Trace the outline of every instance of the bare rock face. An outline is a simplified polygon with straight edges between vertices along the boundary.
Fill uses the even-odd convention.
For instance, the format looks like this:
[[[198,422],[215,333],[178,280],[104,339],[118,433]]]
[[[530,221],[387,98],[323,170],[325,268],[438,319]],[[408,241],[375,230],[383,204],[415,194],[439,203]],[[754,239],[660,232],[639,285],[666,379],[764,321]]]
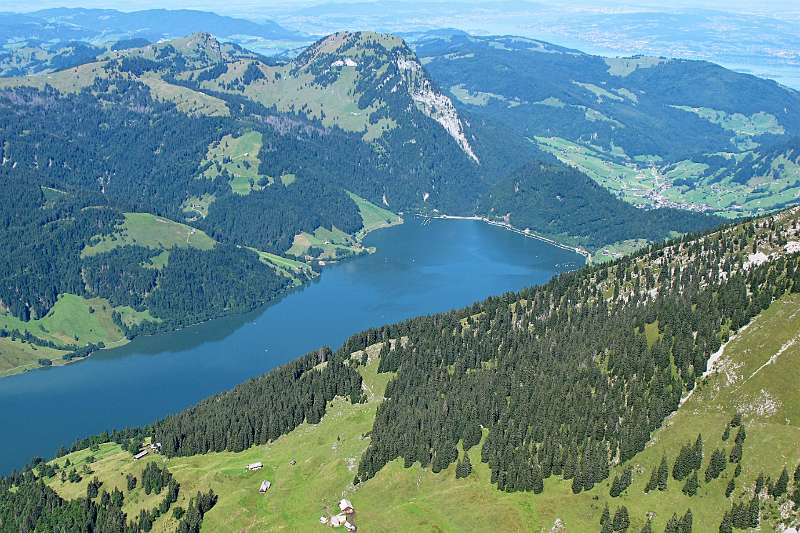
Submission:
[[[464,152],[478,164],[479,161],[465,135],[462,122],[451,100],[445,95],[435,89],[423,69],[416,57],[411,58],[400,56],[396,61],[397,66],[407,84],[409,93],[419,109],[427,116],[439,123],[456,141]]]

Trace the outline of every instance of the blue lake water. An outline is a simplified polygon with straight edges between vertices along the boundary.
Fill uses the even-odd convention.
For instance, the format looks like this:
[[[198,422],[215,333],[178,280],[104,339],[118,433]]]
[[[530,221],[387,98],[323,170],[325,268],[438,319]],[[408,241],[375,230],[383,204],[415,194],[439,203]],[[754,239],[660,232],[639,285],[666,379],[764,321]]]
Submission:
[[[434,220],[427,224],[413,218],[402,225],[370,234],[364,244],[377,247],[377,253],[325,269],[316,281],[272,304],[249,314],[220,319],[173,333],[137,338],[125,347],[100,353],[66,367],[43,369],[0,380],[0,425],[4,434],[0,442],[0,474],[25,465],[34,456],[51,457],[59,447],[107,429],[146,424],[326,344],[335,348],[350,335],[367,328],[468,305],[486,297],[546,282],[555,274],[582,266],[584,258],[572,252],[473,220]]]

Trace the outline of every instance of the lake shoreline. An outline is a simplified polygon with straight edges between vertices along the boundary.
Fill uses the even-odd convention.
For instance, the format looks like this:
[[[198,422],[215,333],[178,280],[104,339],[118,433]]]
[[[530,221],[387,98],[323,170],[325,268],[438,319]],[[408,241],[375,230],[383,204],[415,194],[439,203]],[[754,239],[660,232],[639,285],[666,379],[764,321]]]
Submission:
[[[445,214],[437,215],[424,215],[420,214],[416,216],[424,218],[428,218],[450,220],[471,220],[478,221],[510,231],[526,237],[536,239],[562,249],[574,252],[584,257],[587,262],[591,260],[592,254],[587,250],[578,246],[572,246],[551,238],[538,234],[528,229],[522,229],[514,226],[508,223],[490,219],[486,217],[475,215],[471,216],[449,215]]]
[[[288,292],[252,313],[212,320],[193,327],[155,335],[141,335],[121,348],[94,353],[79,365],[69,364],[51,372],[25,372],[0,383],[0,415],[8,432],[16,437],[0,447],[0,472],[8,472],[27,463],[32,456],[50,457],[64,444],[111,429],[146,425],[262,374],[322,346],[340,346],[353,334],[416,317],[465,307],[489,297],[541,284],[584,263],[581,255],[477,221],[433,222],[429,224],[407,212],[404,224],[370,234],[364,246],[375,246],[378,252],[338,265],[297,291]],[[81,409],[53,409],[54,405],[81,405]]]
[[[208,323],[216,320],[248,314],[276,303],[297,290],[305,288],[312,282],[319,280],[321,273],[313,270],[309,264],[305,263],[314,275],[308,275],[298,284],[294,284],[279,292],[269,299],[249,309],[231,313],[226,313],[193,323],[155,331],[151,333],[143,333],[125,337],[96,350],[89,352],[84,357],[74,357],[67,360],[50,359],[52,364],[33,367],[23,365],[19,366],[20,370],[15,372],[0,374],[0,382],[6,378],[42,370],[60,368],[87,360],[94,354],[100,352],[109,352],[127,345],[135,339],[142,337],[154,337],[159,335],[177,332]],[[405,219],[398,215],[398,220],[363,228],[352,237],[360,244],[369,235],[379,230],[402,225]],[[325,268],[339,264],[345,261],[356,259],[370,255],[378,250],[365,248],[365,253],[355,254],[342,260],[332,261],[327,261],[320,263],[320,267]]]

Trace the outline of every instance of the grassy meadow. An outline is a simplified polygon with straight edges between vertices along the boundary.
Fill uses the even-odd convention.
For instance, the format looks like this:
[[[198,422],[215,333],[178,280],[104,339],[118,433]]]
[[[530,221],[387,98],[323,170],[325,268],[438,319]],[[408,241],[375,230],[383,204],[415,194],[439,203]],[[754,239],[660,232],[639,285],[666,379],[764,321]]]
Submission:
[[[206,250],[213,248],[216,242],[201,230],[167,219],[147,213],[124,213],[124,223],[111,235],[97,238],[96,242],[82,250],[82,256],[91,256],[110,251],[118,247],[129,245],[137,245],[155,249],[168,250],[179,247],[190,247]],[[162,266],[166,261],[166,257],[161,259],[162,263],[153,266]]]
[[[666,170],[660,168],[651,161],[631,159],[625,153],[608,152],[596,147],[572,142],[566,139],[555,137],[536,137],[535,141],[539,147],[586,174],[616,196],[634,205],[641,206],[652,206],[660,202],[670,202],[688,207],[703,207],[728,218],[757,214],[781,207],[795,200],[800,192],[800,168],[792,161],[783,156],[777,157],[767,175],[753,178],[744,183],[738,183],[718,173],[710,177],[700,178],[707,165],[689,160],[680,161]],[[731,158],[739,158],[751,152],[721,154]],[[760,119],[754,119],[758,125]]]
[[[213,179],[226,171],[231,177],[229,183],[235,193],[244,195],[264,187],[258,182],[264,178],[268,184],[272,183],[272,178],[259,174],[259,154],[262,144],[262,134],[255,131],[249,131],[240,136],[226,135],[217,143],[211,145],[203,163],[212,163],[203,173],[204,178]]]

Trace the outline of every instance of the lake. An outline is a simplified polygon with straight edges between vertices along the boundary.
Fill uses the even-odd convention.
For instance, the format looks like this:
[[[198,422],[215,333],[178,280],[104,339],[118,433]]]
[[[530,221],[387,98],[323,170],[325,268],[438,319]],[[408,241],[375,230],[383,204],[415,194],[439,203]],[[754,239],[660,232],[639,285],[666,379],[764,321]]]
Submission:
[[[109,429],[149,423],[326,344],[335,348],[349,336],[367,328],[468,305],[476,300],[548,281],[555,274],[580,267],[585,260],[578,254],[474,220],[433,220],[426,223],[414,217],[402,225],[378,231],[368,236],[364,244],[377,247],[377,253],[326,268],[316,281],[270,305],[249,314],[215,320],[177,332],[137,338],[122,348],[100,352],[82,361],[59,368],[47,368],[0,380],[0,419],[5,437],[0,440],[0,474],[26,464],[34,456],[50,457],[63,445],[69,445],[77,439]]]

